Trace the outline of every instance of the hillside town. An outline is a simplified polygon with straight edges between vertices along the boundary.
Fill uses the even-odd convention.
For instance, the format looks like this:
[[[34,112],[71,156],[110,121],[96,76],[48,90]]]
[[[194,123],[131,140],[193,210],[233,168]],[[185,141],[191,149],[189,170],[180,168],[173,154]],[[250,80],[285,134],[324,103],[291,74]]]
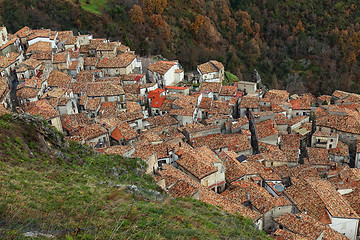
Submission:
[[[358,239],[360,212],[360,94],[336,90],[330,95],[315,96],[309,93],[299,95],[276,89],[266,90],[258,77],[256,81],[238,81],[230,85],[222,85],[226,76],[223,64],[213,59],[199,65],[190,73],[185,73],[179,61],[165,59],[160,56],[143,58],[120,42],[94,38],[90,35],[75,34],[71,31],[57,31],[24,27],[13,34],[8,33],[6,27],[0,27],[0,113],[14,113],[41,116],[48,123],[64,134],[67,140],[86,144],[101,154],[116,154],[128,158],[139,158],[147,163],[147,173],[152,175],[157,184],[172,197],[190,197],[218,207],[230,213],[237,213],[251,219],[259,230],[263,230],[274,239]]]

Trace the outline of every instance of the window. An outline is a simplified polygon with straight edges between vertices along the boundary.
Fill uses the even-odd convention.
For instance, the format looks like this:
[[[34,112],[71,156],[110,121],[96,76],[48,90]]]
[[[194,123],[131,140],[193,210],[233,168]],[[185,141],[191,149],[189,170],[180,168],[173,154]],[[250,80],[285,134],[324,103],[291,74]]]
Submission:
[[[331,145],[330,143],[329,148],[332,148],[332,144]]]
[[[331,139],[330,142],[333,142],[333,139]]]

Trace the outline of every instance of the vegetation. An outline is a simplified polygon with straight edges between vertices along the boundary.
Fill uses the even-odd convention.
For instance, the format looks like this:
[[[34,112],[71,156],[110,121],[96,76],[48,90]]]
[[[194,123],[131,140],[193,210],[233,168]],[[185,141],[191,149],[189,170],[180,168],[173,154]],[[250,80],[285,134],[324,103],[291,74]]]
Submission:
[[[223,85],[231,85],[238,81],[239,81],[238,77],[230,72],[226,71],[225,72],[225,78],[223,82]]]
[[[52,144],[54,140],[42,137],[38,130],[40,125],[25,124],[19,121],[13,121],[10,116],[0,116],[0,122],[6,122],[10,128],[0,125],[0,153],[1,157],[0,166],[0,221],[2,226],[0,230],[0,239],[25,239],[24,233],[33,233],[50,234],[59,239],[208,239],[267,239],[266,235],[262,232],[257,231],[251,221],[240,216],[228,214],[214,207],[196,200],[186,199],[172,199],[166,196],[154,182],[151,176],[144,174],[144,163],[137,159],[125,159],[119,156],[107,156],[98,154],[86,147],[74,142],[65,143],[63,148],[46,150],[43,144]]]
[[[286,89],[293,93],[310,92],[317,94],[329,94],[335,89],[360,92],[360,84],[358,76],[360,72],[359,62],[360,48],[360,11],[355,0],[345,1],[318,1],[312,0],[301,3],[294,1],[258,0],[254,1],[226,0],[213,1],[195,0],[139,0],[135,1],[121,0],[2,0],[0,4],[0,24],[7,26],[10,32],[14,32],[26,25],[32,28],[44,27],[61,30],[90,31],[97,37],[105,37],[123,42],[142,55],[162,55],[169,59],[179,59],[185,70],[194,70],[197,64],[213,59],[221,61],[228,71],[232,72],[241,80],[250,80],[253,70],[257,69],[267,87],[276,87]]]
[[[104,6],[106,6],[106,4],[107,0],[74,0],[73,2],[78,5],[80,4],[83,9],[90,12],[97,14],[101,14],[101,11]]]

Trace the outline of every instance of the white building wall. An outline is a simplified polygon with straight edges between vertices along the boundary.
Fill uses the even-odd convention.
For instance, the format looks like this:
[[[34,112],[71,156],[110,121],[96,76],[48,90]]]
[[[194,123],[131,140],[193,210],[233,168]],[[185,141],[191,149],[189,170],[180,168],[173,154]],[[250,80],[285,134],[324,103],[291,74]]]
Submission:
[[[51,43],[51,47],[53,48],[57,48],[56,44],[54,40],[50,40],[50,38],[44,38],[38,37],[33,39],[29,41],[28,40],[28,44],[29,46],[37,42],[41,41],[45,42],[49,42]]]
[[[329,226],[333,229],[343,234],[352,240],[356,240],[356,239],[358,228],[359,219],[355,219],[337,218],[333,218],[331,215],[330,218],[332,222]]]

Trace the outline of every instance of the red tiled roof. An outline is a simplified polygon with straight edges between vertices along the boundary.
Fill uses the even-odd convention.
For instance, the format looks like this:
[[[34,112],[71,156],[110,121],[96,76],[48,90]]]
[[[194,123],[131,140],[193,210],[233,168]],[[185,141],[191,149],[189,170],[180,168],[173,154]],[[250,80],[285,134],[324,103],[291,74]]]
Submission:
[[[254,124],[257,132],[258,140],[273,135],[278,135],[277,127],[275,121],[271,119],[269,119],[259,123]]]
[[[210,156],[208,155],[202,154],[201,153],[199,157],[199,151],[189,151],[181,155],[177,161],[177,165],[178,164],[184,168],[200,180],[201,179],[217,171],[217,167],[216,169],[213,164],[212,164],[208,161]]]
[[[151,125],[153,127],[161,126],[162,127],[168,126],[175,125],[179,123],[179,121],[170,115],[169,114],[165,114],[162,116],[156,116],[147,118],[146,121],[148,121]]]
[[[101,68],[124,68],[128,66],[135,60],[136,56],[136,55],[131,54],[127,53],[120,53],[114,58],[105,58],[101,59],[97,62],[96,67],[100,69]]]
[[[54,70],[49,74],[48,83],[48,85],[51,86],[62,88],[68,88],[70,85],[71,79],[72,77],[62,72],[61,72]]]
[[[170,165],[164,165],[162,171],[160,171],[160,175],[164,177],[167,176],[171,176],[173,179],[182,180],[198,188],[200,192],[200,200],[205,203],[220,207],[224,210],[233,213],[237,212],[242,215],[251,218],[252,220],[256,220],[260,218],[260,215],[254,211],[244,207],[244,206],[225,199],[220,195],[206,188],[192,179],[188,176],[179,170]]]
[[[306,148],[308,155],[308,160],[309,164],[314,165],[331,165],[329,154],[327,149],[321,148],[316,148],[308,147]]]
[[[199,189],[189,183],[182,180],[178,180],[168,191],[169,195],[176,198],[177,197],[190,197],[197,193],[199,190]]]
[[[26,106],[24,107],[24,111],[29,114],[33,115],[37,115],[42,116],[45,120],[49,120],[59,116],[60,114],[49,104],[47,100],[38,100],[40,101],[35,101],[30,103]]]
[[[288,92],[285,90],[270,90],[266,93],[265,98],[265,99],[276,100],[276,101],[285,102],[289,97],[289,92]]]
[[[247,108],[254,109],[259,108],[259,99],[258,97],[244,96],[241,100],[240,107],[243,108]]]
[[[318,239],[323,232],[324,234],[324,239],[333,239],[346,240],[347,237],[332,229],[330,227],[319,222],[307,215],[302,213],[294,215],[295,214],[286,213],[285,214],[275,219],[275,223],[276,222],[292,232],[300,235],[305,236],[311,239]]]
[[[125,137],[121,134],[121,132],[118,127],[114,127],[116,128],[112,131],[111,136],[113,138],[118,141],[119,141]]]
[[[235,86],[222,86],[220,94],[220,96],[234,96],[237,91],[237,87]]]
[[[222,84],[218,82],[202,82],[200,86],[200,91],[206,91],[216,93],[220,93],[222,85]]]
[[[87,95],[91,97],[91,96],[95,97],[106,96],[117,96],[124,95],[125,93],[122,87],[118,85],[110,83],[111,82],[90,82],[92,83],[88,83],[87,91]]]
[[[307,179],[307,181],[316,192],[324,203],[326,207],[327,211],[328,210],[332,217],[341,218],[360,218],[357,214],[352,208],[348,202],[339,194],[331,184],[329,181],[323,180]]]
[[[28,53],[39,52],[47,52],[52,51],[52,47],[50,42],[38,41],[40,42],[37,42],[29,46],[26,52]]]
[[[165,61],[159,61],[153,64],[148,67],[148,70],[152,72],[156,72],[162,75],[164,75],[169,69],[175,65],[177,65],[177,62]]]
[[[199,70],[200,70],[202,74],[206,74],[214,72],[217,72],[224,68],[224,67],[222,63],[215,60],[212,60],[210,61],[197,66]]]
[[[311,104],[310,99],[302,97],[300,97],[290,102],[292,106],[292,109],[295,110],[311,110]]]

